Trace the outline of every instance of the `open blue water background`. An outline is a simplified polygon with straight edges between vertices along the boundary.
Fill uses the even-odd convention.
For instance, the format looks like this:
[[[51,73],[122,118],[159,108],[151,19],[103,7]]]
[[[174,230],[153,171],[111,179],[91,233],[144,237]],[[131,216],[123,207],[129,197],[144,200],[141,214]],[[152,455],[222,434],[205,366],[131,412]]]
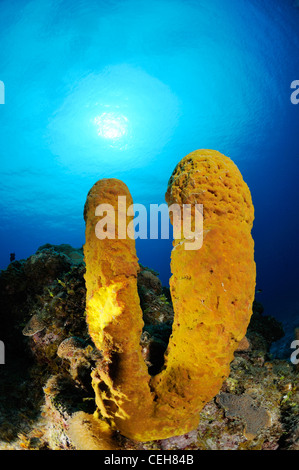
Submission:
[[[130,0],[76,1],[40,0],[11,2],[0,0],[0,79],[5,83],[5,104],[0,106],[0,136],[1,182],[0,186],[1,248],[0,269],[8,266],[10,253],[15,251],[17,260],[28,257],[41,245],[67,243],[79,248],[84,242],[83,206],[89,189],[101,177],[115,177],[123,180],[129,187],[135,203],[163,203],[168,180],[177,162],[191,151],[201,148],[216,149],[233,159],[240,169],[252,193],[256,216],[253,232],[256,249],[258,299],[264,304],[266,313],[285,320],[299,318],[299,258],[298,254],[299,204],[298,162],[299,156],[299,106],[291,103],[291,82],[299,79],[299,2],[292,0]],[[171,242],[164,240],[136,240],[140,261],[158,271],[164,284],[168,283]]]

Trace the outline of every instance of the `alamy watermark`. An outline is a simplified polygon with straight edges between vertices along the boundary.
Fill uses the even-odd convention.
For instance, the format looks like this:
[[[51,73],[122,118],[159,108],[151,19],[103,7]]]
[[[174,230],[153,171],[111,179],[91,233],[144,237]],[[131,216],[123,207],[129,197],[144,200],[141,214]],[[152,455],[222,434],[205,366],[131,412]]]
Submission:
[[[295,89],[295,91],[293,91],[290,97],[291,103],[295,105],[299,104],[299,80],[293,80],[291,84],[291,89]]]
[[[0,80],[0,104],[5,104],[5,87],[3,81]]]
[[[118,196],[118,205],[116,209],[110,204],[103,203],[96,206],[95,215],[101,217],[95,227],[95,234],[98,239],[124,239],[128,238],[135,239],[159,239],[159,213],[161,220],[161,239],[170,239],[169,222],[169,217],[171,213],[173,229],[173,238],[183,243],[186,250],[197,250],[201,248],[203,243],[203,204],[184,204],[182,208],[179,204],[173,204],[169,206],[166,204],[150,204],[149,225],[148,231],[148,215],[146,207],[141,204],[131,204],[127,209],[126,196]],[[135,217],[127,223],[127,217]],[[136,218],[135,212],[139,212]]]
[[[291,344],[290,348],[295,350],[291,355],[290,359],[291,361],[294,365],[298,365],[299,363],[299,340],[294,340]]]
[[[5,347],[3,341],[0,340],[0,365],[3,364],[5,364]]]

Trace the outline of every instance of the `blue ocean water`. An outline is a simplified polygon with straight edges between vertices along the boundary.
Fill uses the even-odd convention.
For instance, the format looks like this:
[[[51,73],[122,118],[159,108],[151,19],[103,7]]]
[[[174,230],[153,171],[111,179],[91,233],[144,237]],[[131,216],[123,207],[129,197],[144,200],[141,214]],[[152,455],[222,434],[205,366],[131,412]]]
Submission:
[[[163,203],[168,180],[175,166],[182,157],[199,148],[216,149],[233,159],[240,169],[252,193],[256,217],[253,231],[257,269],[257,299],[263,303],[266,313],[285,320],[299,318],[298,231],[299,106],[291,103],[291,83],[299,78],[299,2],[292,0],[106,0],[99,1],[19,0],[15,2],[0,0],[0,80],[5,84],[5,104],[0,105],[1,172],[0,199],[1,228],[0,237],[1,248],[0,269],[7,266],[12,252],[20,259],[30,256],[40,245],[67,243],[79,248],[84,242],[83,206],[89,189],[100,178],[115,177],[123,180],[129,187],[135,203],[148,204]],[[137,240],[137,253],[142,263],[158,271],[164,284],[168,284],[171,240]]]

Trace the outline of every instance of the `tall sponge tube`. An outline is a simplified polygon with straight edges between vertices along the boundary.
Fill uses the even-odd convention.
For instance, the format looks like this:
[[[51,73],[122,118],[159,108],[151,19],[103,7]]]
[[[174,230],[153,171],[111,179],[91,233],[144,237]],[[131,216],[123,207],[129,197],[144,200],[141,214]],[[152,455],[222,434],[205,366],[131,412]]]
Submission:
[[[153,378],[153,386],[157,394],[161,399],[161,408],[167,414],[171,406],[182,410],[181,419],[184,414],[188,427],[197,427],[198,413],[206,403],[217,394],[224,380],[229,374],[234,351],[245,334],[251,317],[254,297],[256,272],[254,258],[254,243],[251,235],[254,213],[250,192],[237,167],[229,158],[216,151],[210,150],[198,150],[184,157],[175,169],[169,181],[166,198],[169,205],[178,204],[182,207],[188,204],[203,204],[203,242],[200,250],[186,250],[184,238],[174,240],[171,261],[172,276],[170,280],[170,285],[173,307],[175,312],[172,333],[166,354],[166,367],[160,374]]]
[[[111,179],[98,181],[90,191],[85,205],[86,239],[84,250],[86,265],[87,309],[87,320],[90,334],[97,348],[103,352],[104,362],[92,375],[97,407],[96,417],[109,421],[112,428],[117,429],[125,436],[140,441],[160,439],[183,434],[197,427],[200,409],[219,392],[224,380],[229,374],[234,351],[245,334],[252,312],[255,284],[254,244],[251,235],[254,213],[250,192],[237,167],[229,158],[213,150],[198,150],[184,157],[175,169],[169,181],[166,197],[168,205],[177,204],[182,210],[185,205],[203,204],[203,243],[200,249],[193,250],[187,249],[184,234],[176,233],[171,256],[171,272],[170,286],[174,310],[174,319],[172,333],[165,355],[164,369],[153,377],[149,375],[141,353],[140,339],[143,323],[137,288],[138,261],[136,256],[134,240],[130,238],[100,239],[96,237],[96,209],[99,203],[110,204],[116,210],[116,233],[118,216],[118,196],[126,196],[125,212],[133,201],[128,189],[122,181]],[[126,216],[128,224],[133,217]]]
[[[92,384],[95,391],[98,415],[110,422],[113,429],[124,429],[124,434],[132,434],[131,427],[136,431],[136,423],[144,421],[151,412],[153,399],[149,384],[150,377],[142,355],[140,341],[143,325],[142,313],[137,288],[138,261],[135,249],[135,240],[123,234],[123,239],[118,236],[120,226],[128,226],[134,217],[126,215],[133,202],[127,186],[121,181],[116,179],[103,179],[96,182],[88,194],[84,210],[86,226],[86,239],[84,247],[84,254],[86,266],[85,280],[87,289],[86,306],[87,321],[90,335],[95,345],[103,353],[103,362],[100,368],[95,369],[92,374]],[[98,206],[108,209],[111,207],[110,215],[115,226],[114,239],[111,232],[107,238],[99,239],[97,234]],[[119,205],[119,197],[126,203]]]

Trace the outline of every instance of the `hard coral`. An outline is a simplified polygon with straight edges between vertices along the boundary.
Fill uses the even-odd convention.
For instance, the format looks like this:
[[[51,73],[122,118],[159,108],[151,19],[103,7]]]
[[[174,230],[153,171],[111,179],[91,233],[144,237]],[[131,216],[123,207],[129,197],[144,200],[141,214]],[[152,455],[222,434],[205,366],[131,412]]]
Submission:
[[[166,195],[167,204],[204,204],[204,236],[203,247],[199,250],[185,250],[185,238],[175,239],[171,262],[172,276],[170,283],[172,300],[175,313],[171,338],[166,353],[164,370],[153,377],[149,375],[142,355],[140,340],[143,324],[137,288],[138,265],[134,242],[131,238],[117,239],[97,239],[95,230],[98,220],[95,215],[97,206],[104,203],[112,205],[116,212],[116,230],[120,216],[125,216],[127,225],[133,217],[127,217],[127,208],[133,203],[128,189],[120,180],[99,180],[89,192],[85,206],[86,242],[84,247],[87,295],[86,303],[89,332],[97,348],[102,350],[106,366],[94,371],[93,381],[98,409],[98,416],[110,420],[112,427],[120,430],[123,435],[141,441],[164,438],[182,434],[196,428],[200,409],[217,394],[225,377],[229,376],[229,365],[240,341],[245,335],[252,311],[255,282],[254,246],[251,234],[254,213],[249,190],[235,164],[228,158],[216,151],[202,150],[190,154],[181,161],[172,174]],[[118,213],[118,196],[126,196],[126,207],[122,208],[123,214]]]
[[[239,418],[243,420],[245,424],[245,429],[244,434],[248,439],[252,439],[265,427],[270,426],[270,417],[267,411],[262,407],[257,407],[252,397],[246,394],[240,395],[240,396],[227,393],[220,393],[217,398],[217,402],[225,409],[225,413],[227,417],[235,418]]]
[[[91,345],[87,345],[81,338],[75,337],[69,337],[62,341],[59,346],[57,350],[57,354],[61,359],[69,361],[70,365],[70,373],[73,379],[77,380],[85,376],[90,373],[91,363],[101,359],[99,352],[95,351]]]
[[[34,314],[30,319],[22,331],[23,335],[28,336],[32,336],[39,332],[43,330],[46,326],[43,316],[44,315],[38,314]]]

